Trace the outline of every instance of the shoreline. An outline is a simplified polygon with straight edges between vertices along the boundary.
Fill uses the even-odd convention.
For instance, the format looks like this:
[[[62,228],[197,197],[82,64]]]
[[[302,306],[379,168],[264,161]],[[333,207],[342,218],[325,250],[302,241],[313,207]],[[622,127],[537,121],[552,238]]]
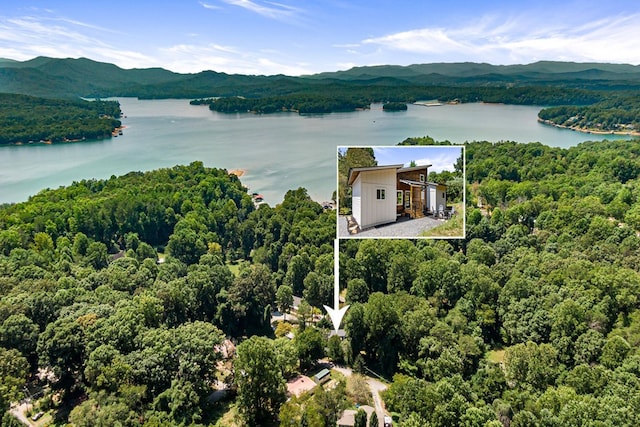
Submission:
[[[120,135],[122,135],[122,130],[126,128],[126,126],[122,125],[119,127],[117,127],[112,130],[111,135],[112,137],[116,137]],[[71,141],[81,141],[79,140],[68,140]]]
[[[588,134],[603,135],[609,135],[632,136],[640,136],[640,131],[605,131],[597,129],[575,127],[571,127],[563,125],[559,125],[549,120],[545,120],[538,118],[538,122],[542,124],[562,129],[566,129]]]
[[[11,142],[6,144],[0,144],[0,146],[18,146],[41,145],[50,145],[71,143],[75,143],[89,141],[99,141],[114,137],[121,136],[121,131],[128,127],[124,125],[113,129],[110,135],[99,138],[94,138],[88,139],[84,137],[77,139],[68,139],[66,138],[60,141],[44,140],[34,141],[30,141],[26,142],[22,141]]]

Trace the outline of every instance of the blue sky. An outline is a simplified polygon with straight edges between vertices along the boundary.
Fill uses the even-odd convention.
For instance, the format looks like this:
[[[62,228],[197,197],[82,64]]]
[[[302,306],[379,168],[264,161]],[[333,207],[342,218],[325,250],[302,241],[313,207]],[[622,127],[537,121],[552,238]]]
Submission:
[[[377,164],[381,166],[402,164],[408,167],[413,160],[418,166],[427,165],[431,165],[428,172],[442,172],[443,170],[454,171],[454,165],[462,153],[463,146],[459,145],[451,146],[372,146]],[[344,153],[348,147],[338,147],[339,152]]]
[[[379,165],[384,165],[403,164],[408,167],[411,161],[415,161],[417,166],[430,165],[429,172],[442,172],[443,170],[454,171],[454,165],[456,161],[461,155],[463,147],[459,146],[434,146],[412,147],[411,146],[373,147],[375,157]]]
[[[221,71],[231,73],[297,75],[346,69],[354,66],[388,64],[407,65],[415,63],[471,61],[498,64],[530,63],[539,60],[560,60],[586,62],[640,63],[640,7],[637,1],[604,1],[599,0],[518,2],[510,1],[444,1],[330,0],[325,1],[263,0],[204,0],[158,1],[114,0],[95,2],[73,0],[55,1],[3,0],[0,9],[0,57],[24,60],[40,55],[56,57],[84,57],[116,64],[124,68],[139,68],[159,66],[178,72]]]

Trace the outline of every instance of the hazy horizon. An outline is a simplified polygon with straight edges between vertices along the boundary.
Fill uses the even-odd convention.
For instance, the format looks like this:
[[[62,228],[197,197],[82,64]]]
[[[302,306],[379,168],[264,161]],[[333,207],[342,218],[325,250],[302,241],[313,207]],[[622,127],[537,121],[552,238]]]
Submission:
[[[261,0],[193,0],[178,3],[114,1],[94,4],[73,0],[63,2],[6,0],[0,13],[0,57],[22,61],[41,56],[60,58],[85,58],[115,64],[124,69],[161,67],[179,73],[194,73],[210,70],[232,74],[297,76],[344,70],[360,66],[469,62],[489,63],[495,65],[527,64],[543,60],[552,61],[609,63],[638,65],[640,60],[640,29],[637,24],[640,13],[637,3],[629,1],[598,2],[593,0],[559,3],[545,0],[527,6],[506,1],[478,2],[388,2],[380,0],[343,2],[338,0],[298,2],[287,0],[276,2]]]

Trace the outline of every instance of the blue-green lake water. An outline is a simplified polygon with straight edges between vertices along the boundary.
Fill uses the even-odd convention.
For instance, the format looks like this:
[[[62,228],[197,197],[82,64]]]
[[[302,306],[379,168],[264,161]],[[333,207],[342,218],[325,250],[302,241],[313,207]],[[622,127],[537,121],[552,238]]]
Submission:
[[[292,112],[268,115],[240,114],[229,115],[212,112],[205,106],[190,106],[187,100],[139,100],[131,98],[120,98],[121,108],[126,117],[122,122],[126,127],[122,136],[101,141],[47,145],[11,146],[0,147],[0,203],[23,201],[44,188],[55,188],[83,179],[108,177],[134,171],[143,171],[201,160],[206,166],[247,171],[241,179],[250,191],[262,193],[269,204],[279,203],[288,189],[304,187],[316,201],[329,200],[336,186],[336,146],[369,146],[394,145],[408,137],[430,136],[438,140],[447,140],[457,143],[476,140],[500,141],[507,140],[522,142],[538,141],[550,146],[569,147],[587,140],[618,139],[623,137],[593,135],[547,126],[537,122],[537,114],[541,107],[486,104],[466,104],[431,107],[412,105],[404,112],[383,112],[380,105],[374,104],[369,111],[302,116]]]

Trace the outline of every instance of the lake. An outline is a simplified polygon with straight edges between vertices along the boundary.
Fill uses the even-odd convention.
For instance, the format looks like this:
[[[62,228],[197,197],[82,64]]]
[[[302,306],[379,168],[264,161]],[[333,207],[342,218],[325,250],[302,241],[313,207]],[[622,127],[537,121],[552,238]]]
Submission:
[[[394,145],[409,137],[431,136],[437,140],[448,140],[455,143],[477,140],[499,141],[508,140],[523,142],[538,141],[550,146],[569,147],[587,140],[618,139],[625,137],[593,135],[543,125],[537,122],[537,114],[541,107],[492,104],[466,104],[429,107],[412,105],[405,112],[383,112],[380,104],[373,104],[370,110],[345,113],[301,116],[295,113],[281,113],[269,115],[241,114],[229,115],[210,111],[206,106],[190,106],[187,100],[138,100],[134,98],[119,98],[123,115],[124,135],[109,140],[48,145],[0,146],[0,203],[23,201],[44,188],[55,188],[83,179],[108,177],[134,171],[143,171],[201,160],[208,167],[246,170],[241,182],[251,191],[263,194],[270,205],[281,202],[287,189],[305,187],[313,199],[319,201],[329,200],[336,186],[336,146],[359,146]]]

